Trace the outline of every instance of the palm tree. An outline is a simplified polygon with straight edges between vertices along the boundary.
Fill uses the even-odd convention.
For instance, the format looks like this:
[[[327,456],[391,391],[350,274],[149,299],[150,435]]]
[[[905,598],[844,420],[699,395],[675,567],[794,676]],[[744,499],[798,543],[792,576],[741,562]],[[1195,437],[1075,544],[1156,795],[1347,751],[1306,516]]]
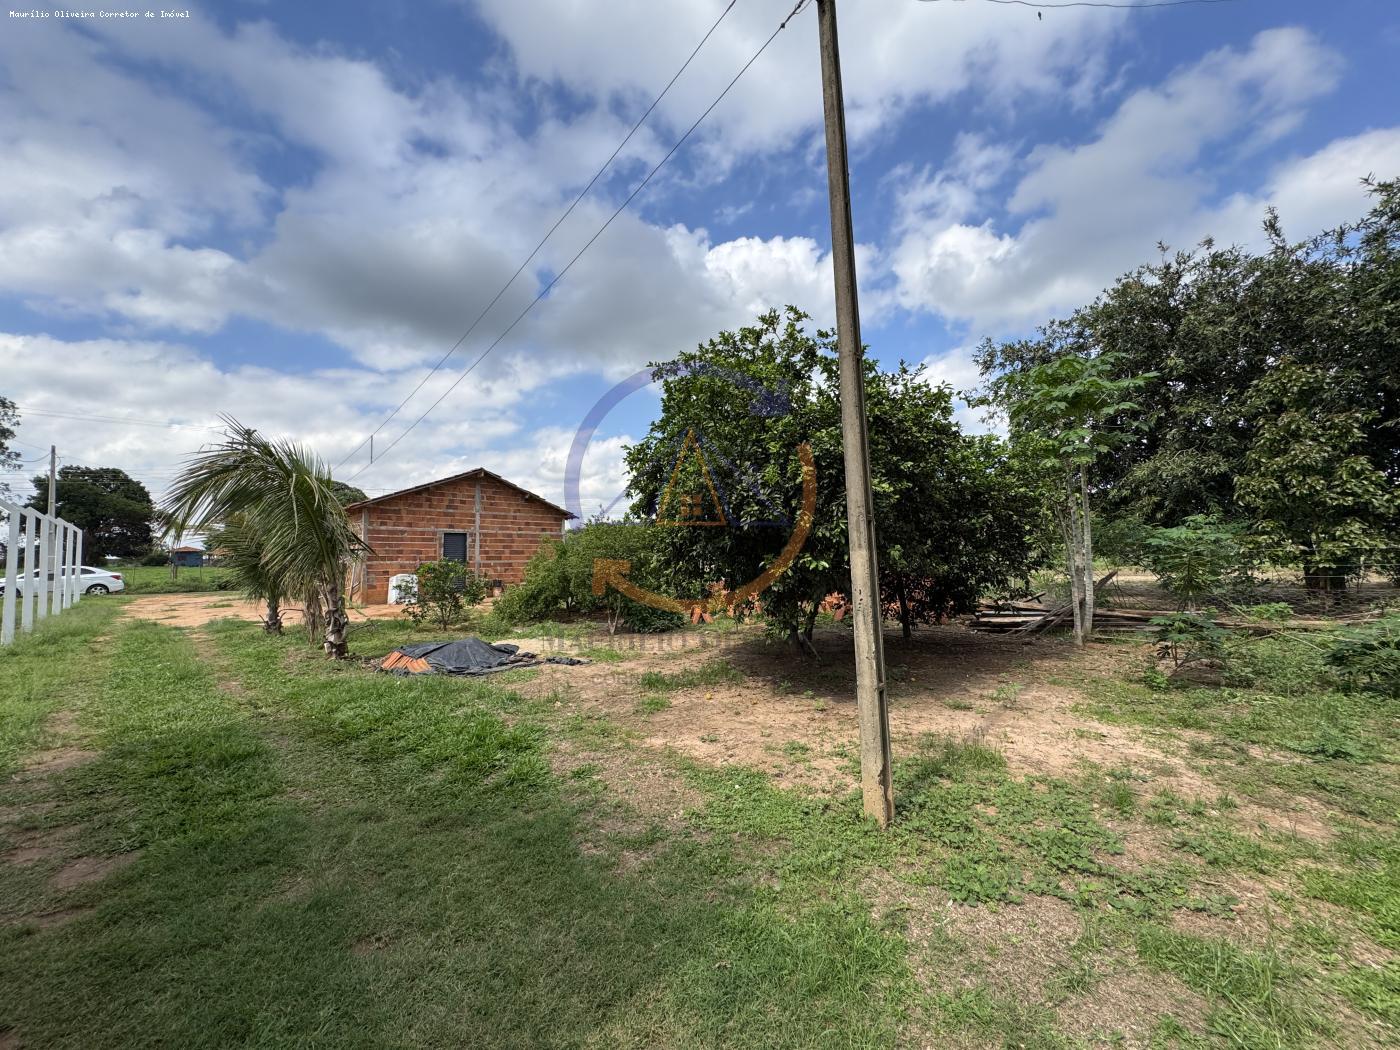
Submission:
[[[271,571],[266,559],[260,531],[244,513],[233,514],[223,525],[205,531],[206,546],[223,551],[223,563],[234,586],[250,600],[264,605],[263,626],[267,633],[281,634],[283,630],[282,603],[286,596],[286,581]]]
[[[349,566],[368,549],[354,532],[334,493],[330,471],[319,457],[292,442],[272,442],[229,417],[223,418],[229,429],[224,440],[196,452],[170,490],[162,506],[176,530],[201,529],[242,519],[261,545],[260,569],[281,584],[277,595],[300,594],[319,600],[324,622],[323,648],[332,659],[347,656],[346,634],[348,623],[342,586]]]

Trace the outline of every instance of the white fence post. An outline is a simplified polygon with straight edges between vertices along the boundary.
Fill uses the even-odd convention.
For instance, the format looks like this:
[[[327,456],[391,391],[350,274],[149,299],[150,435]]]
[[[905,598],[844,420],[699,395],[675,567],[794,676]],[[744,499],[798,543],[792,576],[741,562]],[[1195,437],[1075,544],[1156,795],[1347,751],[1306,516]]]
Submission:
[[[80,593],[82,537],[77,527],[62,519],[48,517],[37,510],[0,501],[0,512],[8,516],[7,539],[4,561],[4,595],[0,602],[0,646],[13,643],[17,628],[24,632],[32,632],[35,622],[52,614],[57,615],[77,602]],[[22,552],[24,569],[19,571]]]
[[[68,530],[68,553],[69,571],[66,592],[66,604],[69,608],[76,603],[76,595],[78,586],[80,582],[79,566],[77,562],[77,527],[70,524]]]
[[[57,535],[54,554],[55,573],[53,607],[55,613],[63,611],[67,605],[67,582],[68,528],[65,523],[55,522],[55,528]]]
[[[36,583],[37,604],[36,609],[38,621],[48,617],[51,591],[51,556],[53,537],[52,521],[45,515],[39,514],[39,541],[40,547],[37,562],[39,573]]]
[[[42,517],[37,510],[28,510],[27,543],[27,555],[25,559],[25,587],[22,599],[23,605],[22,629],[27,632],[32,631],[36,617],[38,595],[37,578],[34,574],[39,561],[39,523]]]
[[[7,506],[9,517],[5,564],[5,590],[3,598],[3,611],[0,615],[0,645],[8,645],[13,641],[15,626],[15,607],[18,576],[18,548],[21,534],[20,527],[22,514],[19,507]]]

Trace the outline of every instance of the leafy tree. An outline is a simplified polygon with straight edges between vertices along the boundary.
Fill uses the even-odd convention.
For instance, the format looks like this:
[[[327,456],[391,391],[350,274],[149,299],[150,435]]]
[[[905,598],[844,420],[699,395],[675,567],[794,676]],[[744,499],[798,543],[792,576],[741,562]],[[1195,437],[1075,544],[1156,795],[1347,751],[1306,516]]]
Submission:
[[[406,597],[405,612],[417,625],[429,620],[444,629],[460,621],[466,609],[480,604],[485,598],[486,586],[484,581],[460,562],[449,560],[438,560],[419,565],[416,571],[416,585]]]
[[[19,418],[16,405],[8,399],[0,396],[0,473],[16,470],[21,464],[21,456],[10,444],[16,437],[15,428],[18,424]],[[0,496],[7,496],[9,492],[8,484],[0,481]]]
[[[1224,587],[1242,582],[1246,572],[1247,559],[1243,549],[1243,527],[1238,523],[1225,523],[1213,515],[1192,515],[1179,526],[1154,528],[1147,531],[1140,548],[1143,560],[1170,592],[1175,595],[1192,611],[1196,610],[1201,599],[1220,592]]]
[[[661,521],[659,568],[672,595],[702,599],[711,585],[742,586],[774,566],[802,516],[803,470],[797,448],[807,445],[815,468],[816,495],[809,534],[791,564],[758,596],[768,628],[809,654],[816,613],[826,596],[849,590],[849,571],[837,356],[832,334],[804,330],[805,315],[793,307],[761,316],[753,325],[721,334],[656,371],[662,383],[661,414],[644,439],[627,452],[633,515]],[[1006,452],[996,441],[964,438],[952,419],[951,394],[904,364],[884,373],[867,357],[864,368],[871,445],[872,485],[885,606],[898,614],[906,628],[971,608],[982,589],[1024,571],[1032,546],[1026,526],[1012,518],[987,527],[986,508],[1009,506],[1017,475],[1001,474]],[[682,499],[722,521],[673,521],[671,508]]]
[[[1012,422],[1013,438],[1027,446],[1055,476],[1059,488],[1054,503],[1064,539],[1070,584],[1076,642],[1081,645],[1092,635],[1094,608],[1093,544],[1090,499],[1092,470],[1101,456],[1124,440],[1124,429],[1114,427],[1113,420],[1125,418],[1136,406],[1126,398],[1149,379],[1150,375],[1114,378],[1115,360],[1110,354],[1087,357],[1067,354],[1009,375],[1000,388],[1002,400]]]
[[[1370,183],[1372,206],[1363,218],[1297,242],[1285,237],[1280,217],[1270,211],[1263,222],[1269,248],[1260,255],[1206,241],[1192,251],[1169,254],[1122,277],[1101,296],[1066,319],[1048,322],[1035,339],[983,344],[978,360],[994,391],[1010,377],[1061,356],[1107,356],[1115,362],[1114,378],[1149,377],[1133,395],[1131,418],[1105,420],[1105,428],[1132,427],[1131,435],[1095,466],[1100,507],[1109,519],[1173,527],[1196,513],[1243,521],[1304,570],[1314,587],[1329,578],[1339,583],[1367,552],[1400,539],[1400,511],[1393,501],[1375,498],[1375,485],[1400,490],[1400,370],[1393,365],[1400,327],[1400,180]],[[1335,470],[1335,492],[1322,482],[1326,472]],[[1292,495],[1310,492],[1311,509]]]
[[[108,555],[123,558],[139,557],[150,549],[153,537],[152,522],[157,513],[147,487],[118,468],[63,466],[58,472],[56,480],[56,514],[83,530],[83,559],[99,566]],[[27,505],[41,510],[47,509],[48,483],[46,476],[33,478],[34,492]]]
[[[203,530],[243,515],[263,546],[262,561],[268,571],[285,584],[283,593],[314,594],[324,622],[323,648],[332,659],[347,656],[346,634],[348,626],[343,587],[348,566],[366,551],[334,494],[329,469],[313,454],[292,443],[270,441],[228,417],[225,438],[193,455],[181,476],[172,485],[163,507],[170,531]]]
[[[1308,587],[1332,591],[1344,588],[1347,576],[1360,573],[1360,555],[1387,547],[1388,531],[1397,513],[1396,488],[1366,452],[1367,430],[1378,414],[1355,388],[1327,370],[1285,359],[1250,389],[1260,424],[1237,483],[1237,502],[1252,516],[1258,534],[1277,551],[1287,552],[1302,562]]]
[[[339,503],[344,506],[366,500],[368,496],[363,490],[344,481],[332,480],[331,485],[332,492]]]

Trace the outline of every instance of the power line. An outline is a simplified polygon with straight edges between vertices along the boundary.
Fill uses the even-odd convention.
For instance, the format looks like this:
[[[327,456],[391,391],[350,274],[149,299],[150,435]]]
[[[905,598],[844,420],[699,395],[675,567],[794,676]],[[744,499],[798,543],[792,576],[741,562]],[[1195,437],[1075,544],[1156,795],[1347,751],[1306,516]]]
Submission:
[[[552,289],[651,181],[655,176],[726,96],[738,81],[767,49],[792,19],[808,6],[811,0],[797,0],[796,4],[768,38],[685,132],[570,260],[544,287],[537,295],[425,411],[390,443],[375,462],[379,462],[405,437],[414,429],[467,377]],[[353,481],[375,464],[366,464],[346,481]]]
[[[119,417],[91,414],[80,414],[66,413],[22,407],[21,414],[85,421],[94,421],[119,424],[141,425],[169,429],[178,429],[208,431],[220,431],[224,428],[219,427],[152,420],[130,417]]]
[[[485,317],[535,258],[550,238],[574,211],[665,97],[736,4],[738,0],[731,0],[665,86],[630,129],[612,153],[520,264],[517,269],[480,312],[465,332],[436,363],[414,388],[365,439],[332,468],[337,470],[370,442],[371,438],[383,429],[443,366],[474,331]]]
[[[1144,0],[1138,3],[1116,2],[1109,0],[1066,0],[1056,3],[1043,3],[1030,0],[980,0],[984,2],[1008,6],[1020,6],[1037,9],[1090,8],[1120,9],[1124,10],[1173,7],[1204,4],[1218,4],[1234,2],[1239,0]],[[940,2],[940,0],[918,0],[925,3]],[[968,0],[950,0],[956,3],[968,2]]]

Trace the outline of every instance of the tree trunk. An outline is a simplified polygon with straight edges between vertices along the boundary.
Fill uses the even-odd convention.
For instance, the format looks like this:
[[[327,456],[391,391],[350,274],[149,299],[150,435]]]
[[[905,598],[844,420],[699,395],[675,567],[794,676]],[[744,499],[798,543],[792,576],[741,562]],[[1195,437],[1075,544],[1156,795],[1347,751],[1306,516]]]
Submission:
[[[816,650],[809,638],[804,635],[801,629],[794,627],[789,630],[788,641],[789,646],[805,657],[814,661],[818,660]]]
[[[283,633],[283,625],[279,598],[275,596],[268,598],[266,602],[266,613],[263,619],[263,628],[266,633],[279,635]]]
[[[806,619],[803,631],[803,635],[809,649],[815,654],[815,650],[812,643],[815,621],[820,610],[821,601],[815,598],[812,602],[806,615]]]
[[[912,636],[911,612],[908,604],[903,573],[897,573],[896,578],[896,590],[900,612],[899,613],[904,641],[910,641]]]
[[[1070,603],[1072,608],[1075,645],[1084,645],[1083,602],[1082,596],[1083,577],[1079,559],[1079,527],[1077,519],[1078,499],[1073,487],[1072,476],[1067,473],[1065,479],[1064,500],[1061,510],[1061,518],[1067,558],[1067,572],[1070,584]]]
[[[324,620],[320,595],[316,588],[310,587],[303,598],[303,625],[310,643],[314,644],[323,637]]]
[[[325,621],[323,648],[328,657],[334,659],[344,659],[348,654],[348,646],[346,639],[348,628],[348,617],[345,609],[341,583],[338,578],[323,587],[324,613]]]
[[[1081,466],[1079,472],[1079,496],[1082,537],[1081,558],[1083,569],[1083,636],[1086,641],[1092,638],[1095,606],[1095,588],[1093,552],[1089,500],[1087,481],[1087,467]]]

